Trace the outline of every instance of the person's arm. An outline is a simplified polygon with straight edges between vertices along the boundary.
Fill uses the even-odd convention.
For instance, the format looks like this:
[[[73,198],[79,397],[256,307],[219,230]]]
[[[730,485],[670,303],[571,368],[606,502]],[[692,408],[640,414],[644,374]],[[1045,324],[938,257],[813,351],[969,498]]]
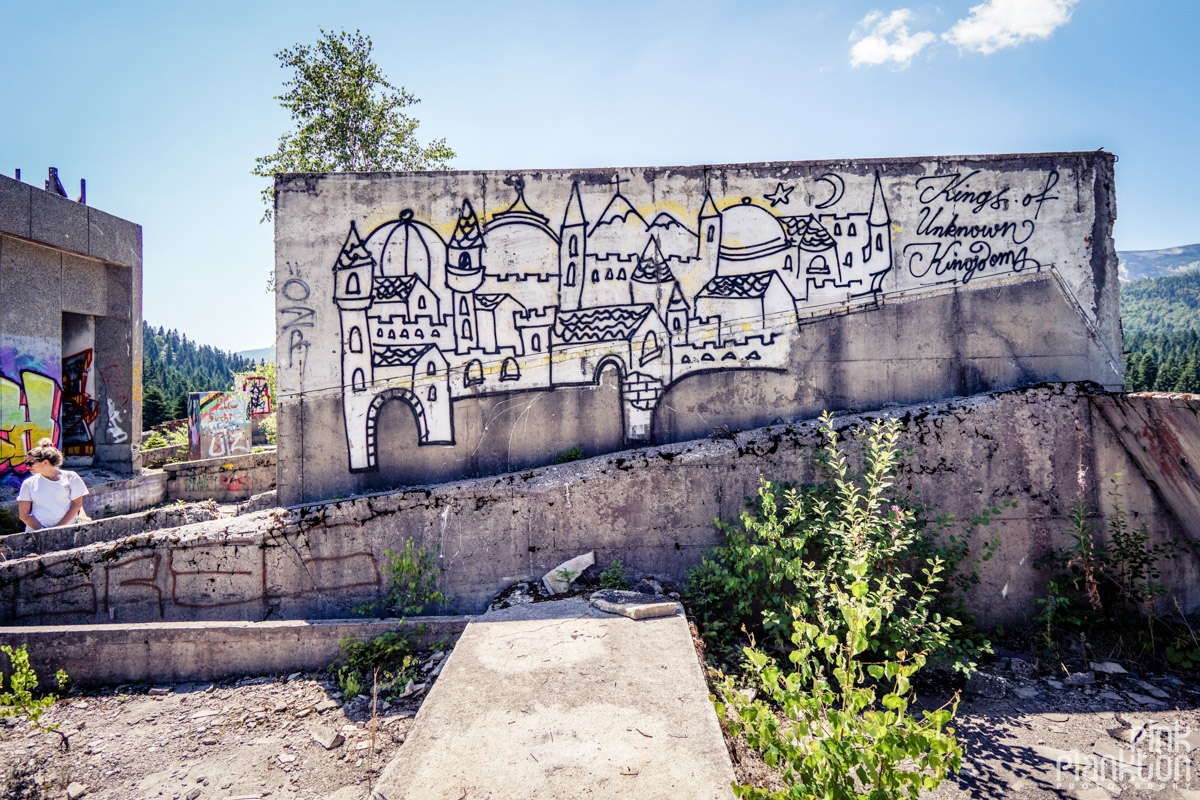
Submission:
[[[66,525],[73,521],[80,511],[83,504],[83,497],[78,497],[73,499],[66,514],[54,527]]]
[[[37,519],[32,515],[32,501],[18,501],[18,515],[20,520],[26,524],[27,528],[34,530],[38,530],[43,527]]]

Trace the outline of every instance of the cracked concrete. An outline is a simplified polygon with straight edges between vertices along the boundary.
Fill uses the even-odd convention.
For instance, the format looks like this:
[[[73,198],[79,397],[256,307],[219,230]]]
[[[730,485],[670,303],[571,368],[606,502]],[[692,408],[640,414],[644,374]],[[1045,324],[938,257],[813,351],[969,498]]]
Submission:
[[[817,422],[809,421],[738,432],[730,438],[651,447],[539,469],[214,520],[0,564],[0,621],[12,624],[343,618],[355,606],[380,600],[385,549],[399,550],[407,539],[437,554],[447,612],[476,613],[498,592],[517,580],[535,578],[571,557],[593,549],[601,567],[616,558],[633,571],[679,582],[718,536],[712,518],[734,520],[761,479],[809,481],[817,477],[806,456],[821,442]],[[1088,384],[1051,384],[942,402],[834,417],[835,428],[845,436],[878,415],[899,418],[908,461],[899,482],[939,511],[967,521],[988,505],[1014,500],[973,542],[998,533],[1001,543],[969,599],[984,625],[1027,617],[1044,578],[1030,565],[1047,545],[1064,543],[1081,459],[1087,475],[1085,501],[1106,514],[1113,509],[1107,479],[1121,472],[1124,501],[1135,525],[1146,523],[1155,542],[1178,536],[1189,547],[1200,541],[1200,485],[1192,465],[1200,462],[1200,397],[1109,394]],[[1192,558],[1165,563],[1163,576],[1188,610],[1200,607],[1200,582]]]

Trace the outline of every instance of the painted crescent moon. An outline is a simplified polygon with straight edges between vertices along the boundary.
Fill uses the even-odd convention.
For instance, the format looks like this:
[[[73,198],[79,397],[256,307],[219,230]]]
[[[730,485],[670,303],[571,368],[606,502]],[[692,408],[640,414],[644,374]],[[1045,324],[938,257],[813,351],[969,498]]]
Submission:
[[[827,208],[836,204],[841,200],[845,190],[845,185],[840,176],[832,173],[828,173],[818,178],[818,182],[823,181],[828,183],[833,190],[831,197],[824,202],[815,206],[816,209],[822,209]]]

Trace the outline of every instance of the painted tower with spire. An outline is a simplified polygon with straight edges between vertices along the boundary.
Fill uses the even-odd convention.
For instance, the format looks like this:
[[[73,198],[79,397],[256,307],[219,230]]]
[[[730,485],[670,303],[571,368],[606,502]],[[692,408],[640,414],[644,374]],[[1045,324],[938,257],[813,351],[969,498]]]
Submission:
[[[335,282],[334,300],[339,310],[342,337],[342,373],[344,377],[344,392],[363,392],[372,383],[372,365],[370,331],[367,313],[372,304],[373,281],[375,260],[366,249],[353,221],[334,268]]]
[[[571,192],[560,233],[559,253],[560,267],[559,306],[565,310],[573,310],[579,307],[580,293],[580,285],[585,273],[587,242],[586,220],[584,216],[578,182],[572,184]]]
[[[890,219],[878,172],[875,175],[872,199],[868,215],[868,226],[870,233],[870,241],[865,251],[863,260],[868,268],[871,277],[870,291],[874,293],[881,291],[883,278],[891,270],[892,254]]]
[[[706,191],[704,201],[698,218],[699,228],[699,236],[697,256],[702,265],[702,271],[705,281],[717,275],[723,223],[722,217],[715,205],[710,192]]]
[[[482,284],[484,276],[482,258],[485,245],[477,217],[469,201],[464,199],[459,218],[446,251],[446,283],[452,294],[452,303],[456,352],[462,355],[475,347],[478,340],[478,321],[475,303],[475,293]]]

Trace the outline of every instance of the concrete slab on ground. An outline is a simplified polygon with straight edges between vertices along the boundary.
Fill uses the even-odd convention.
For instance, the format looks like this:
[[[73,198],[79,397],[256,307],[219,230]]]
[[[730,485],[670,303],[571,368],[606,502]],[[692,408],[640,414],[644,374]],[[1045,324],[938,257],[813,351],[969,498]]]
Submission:
[[[685,618],[680,615],[638,621],[597,611],[583,597],[509,608],[478,617],[467,626],[417,718],[404,746],[382,773],[375,789],[387,800],[467,800],[511,798],[574,799],[732,798],[733,771]]]

